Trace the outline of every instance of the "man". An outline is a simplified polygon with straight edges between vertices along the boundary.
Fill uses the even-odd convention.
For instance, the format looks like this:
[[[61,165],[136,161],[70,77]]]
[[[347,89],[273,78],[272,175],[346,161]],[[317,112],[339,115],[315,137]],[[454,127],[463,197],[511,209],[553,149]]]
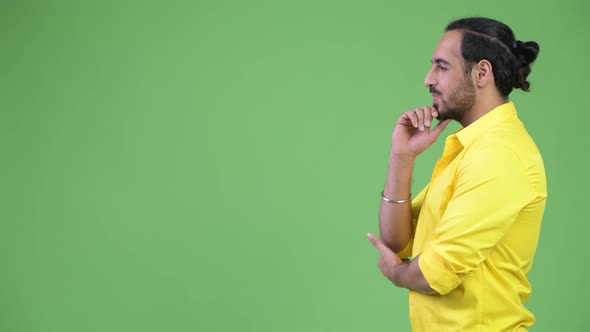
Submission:
[[[424,82],[432,95],[433,106],[420,107],[403,113],[395,126],[387,178],[382,195],[380,210],[380,239],[369,233],[369,238],[380,254],[379,266],[383,274],[397,286],[409,289],[410,318],[413,331],[524,331],[535,322],[534,316],[522,305],[530,297],[531,287],[527,279],[536,249],[546,198],[546,183],[544,167],[539,151],[518,118],[514,104],[507,99],[514,87],[529,91],[528,75],[539,50],[537,43],[517,41],[511,29],[503,23],[487,18],[465,18],[449,24],[432,57],[432,66]],[[434,142],[451,120],[457,121],[464,127],[447,138],[443,154],[435,166],[430,183],[411,201],[410,185],[415,158]],[[441,121],[433,127],[433,117]]]

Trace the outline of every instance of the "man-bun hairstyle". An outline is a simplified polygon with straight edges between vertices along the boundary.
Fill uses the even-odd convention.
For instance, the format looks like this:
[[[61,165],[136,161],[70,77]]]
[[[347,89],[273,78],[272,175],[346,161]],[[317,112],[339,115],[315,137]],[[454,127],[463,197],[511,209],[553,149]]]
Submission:
[[[530,91],[530,83],[526,80],[531,71],[531,65],[536,59],[540,49],[538,44],[533,41],[522,42],[516,39],[510,27],[498,21],[482,17],[474,17],[461,19],[451,22],[444,31],[457,30],[463,31],[463,36],[461,48],[467,74],[471,73],[471,65],[485,59],[491,63],[496,87],[502,96],[507,97],[514,88]]]

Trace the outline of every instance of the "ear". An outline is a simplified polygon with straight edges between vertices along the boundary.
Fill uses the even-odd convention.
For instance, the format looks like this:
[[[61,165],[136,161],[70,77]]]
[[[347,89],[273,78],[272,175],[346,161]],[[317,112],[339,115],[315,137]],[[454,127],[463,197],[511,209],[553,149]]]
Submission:
[[[490,84],[494,84],[494,78],[493,74],[492,65],[488,60],[483,59],[474,65],[474,69],[473,72],[475,73],[474,77],[476,85],[481,88],[485,87]]]

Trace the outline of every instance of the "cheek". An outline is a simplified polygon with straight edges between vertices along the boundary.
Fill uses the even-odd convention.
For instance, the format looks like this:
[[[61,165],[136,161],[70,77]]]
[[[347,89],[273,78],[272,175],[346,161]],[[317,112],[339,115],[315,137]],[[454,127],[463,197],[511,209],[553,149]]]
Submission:
[[[457,90],[457,84],[456,84],[453,82],[448,82],[441,91],[445,97],[444,99],[448,99],[455,95]]]

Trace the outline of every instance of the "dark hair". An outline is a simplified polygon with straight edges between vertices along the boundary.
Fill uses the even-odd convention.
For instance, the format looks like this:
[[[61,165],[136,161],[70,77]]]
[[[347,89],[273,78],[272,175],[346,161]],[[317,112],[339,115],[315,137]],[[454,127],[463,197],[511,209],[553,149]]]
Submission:
[[[528,92],[531,88],[527,78],[531,71],[531,64],[536,58],[539,52],[539,45],[533,41],[524,42],[516,40],[511,28],[500,22],[492,19],[480,17],[473,17],[460,19],[452,22],[446,27],[445,31],[456,30],[463,30],[463,35],[461,47],[466,69],[466,73],[470,73],[472,66],[468,65],[486,59],[491,63],[496,87],[502,96],[507,97],[515,87]]]

